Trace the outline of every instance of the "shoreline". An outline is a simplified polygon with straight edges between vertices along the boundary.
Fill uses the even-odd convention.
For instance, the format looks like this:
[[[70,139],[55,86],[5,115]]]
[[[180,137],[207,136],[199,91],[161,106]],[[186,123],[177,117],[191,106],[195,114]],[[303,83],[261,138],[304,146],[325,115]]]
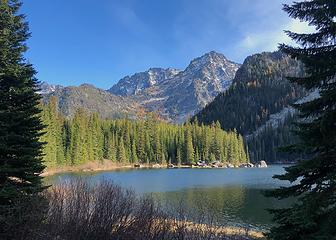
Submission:
[[[188,227],[187,228],[192,230],[196,229],[200,229],[207,230],[205,229],[211,230],[217,234],[224,234],[228,236],[245,236],[249,237],[253,239],[265,239],[265,234],[261,231],[240,227],[228,226],[210,226],[210,227],[206,224],[198,223],[187,221],[185,222],[176,220],[174,221],[178,224],[184,224]]]
[[[82,172],[93,172],[106,171],[124,169],[131,169],[136,168],[131,164],[126,164],[128,165],[112,163],[112,162],[108,160],[104,160],[100,162],[89,162],[81,165],[75,166],[68,166],[54,167],[46,168],[45,170],[40,176],[44,177],[49,176],[50,176],[61,173]]]
[[[126,164],[114,163],[106,159],[101,161],[93,161],[85,163],[80,165],[72,166],[48,167],[44,171],[40,176],[44,177],[62,173],[74,173],[78,172],[79,173],[90,172],[111,171],[115,170],[138,169],[184,169],[188,168],[201,169],[221,169],[230,168],[234,169],[239,168],[247,168],[240,166],[233,166],[233,165],[229,167],[225,166],[213,167],[210,165],[205,166],[189,165],[179,165],[171,167],[166,165],[154,164],[132,164],[130,163]],[[251,168],[259,168],[255,166]],[[262,168],[268,168],[267,167]]]
[[[104,164],[98,164],[94,162],[89,162],[91,163],[75,166],[65,166],[57,168],[46,168],[46,170],[39,176],[47,177],[45,176],[50,176],[61,173],[82,172],[82,173],[87,172],[113,171],[114,170],[136,169],[171,169],[164,165],[154,164],[143,164],[142,163],[140,167],[135,167],[134,164],[129,164],[125,165],[121,164],[108,164],[108,166]],[[173,169],[193,168],[197,168],[196,167],[192,167],[188,165],[179,165],[181,166],[177,166]]]

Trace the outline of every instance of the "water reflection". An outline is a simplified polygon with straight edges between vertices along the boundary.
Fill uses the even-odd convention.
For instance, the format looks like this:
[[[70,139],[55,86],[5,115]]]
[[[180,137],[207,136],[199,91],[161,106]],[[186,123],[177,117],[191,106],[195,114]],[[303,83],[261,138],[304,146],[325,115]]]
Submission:
[[[231,186],[229,187],[197,188],[190,188],[177,191],[160,193],[154,193],[153,196],[165,206],[174,209],[183,208],[191,217],[196,219],[203,215],[209,214],[212,220],[216,221],[221,225],[225,225],[246,227],[254,229],[267,229],[270,227],[271,217],[269,213],[264,209],[271,208],[288,206],[293,200],[280,201],[275,199],[264,197],[262,193],[265,190],[251,188],[247,188],[242,186]]]
[[[79,173],[65,173],[52,176],[45,179],[46,184],[50,184],[80,177],[92,183],[103,180],[102,179],[113,182],[127,188],[132,188],[138,194],[151,194],[166,207],[171,207],[176,208],[181,206],[192,215],[200,215],[204,216],[209,215],[221,224],[235,225],[260,229],[269,229],[271,217],[265,209],[270,208],[288,206],[293,200],[280,201],[271,198],[267,198],[262,195],[261,191],[272,188],[278,187],[287,183],[272,178],[273,175],[282,173],[284,165],[278,165],[263,169],[194,169],[153,169],[131,170]]]

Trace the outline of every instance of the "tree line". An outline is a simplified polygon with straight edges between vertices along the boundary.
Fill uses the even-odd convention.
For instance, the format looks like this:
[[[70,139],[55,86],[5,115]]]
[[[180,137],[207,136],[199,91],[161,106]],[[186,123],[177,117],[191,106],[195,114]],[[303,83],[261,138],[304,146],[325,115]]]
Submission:
[[[279,154],[275,157],[273,154],[277,147],[281,147],[293,143],[292,139],[289,134],[288,125],[279,124],[278,129],[268,129],[258,137],[251,141],[246,137],[254,133],[257,129],[266,124],[272,115],[280,112],[306,95],[308,93],[301,87],[296,84],[292,84],[285,78],[288,76],[300,76],[304,75],[302,63],[278,51],[277,52],[256,54],[248,57],[238,71],[231,87],[226,91],[220,94],[210,103],[196,115],[199,121],[205,124],[215,121],[219,121],[224,130],[237,129],[238,133],[243,135],[249,147],[251,155],[251,161],[256,162],[262,160],[267,160],[268,162],[279,161],[288,161],[287,154]]]
[[[47,143],[44,148],[44,159],[47,166],[55,167],[65,165],[79,165],[89,161],[108,159],[115,163],[128,164],[132,163],[161,164],[193,164],[200,160],[208,162],[217,161],[238,165],[249,161],[249,157],[244,146],[243,138],[236,131],[226,132],[222,130],[219,121],[208,126],[200,125],[196,122],[192,123],[188,122],[183,125],[171,124],[161,121],[153,114],[149,114],[142,120],[119,119],[113,120],[100,118],[97,113],[91,114],[79,108],[70,120],[58,112],[57,98],[53,96],[48,103],[41,105],[42,112],[41,117],[43,122],[46,126],[45,133],[40,140]]]

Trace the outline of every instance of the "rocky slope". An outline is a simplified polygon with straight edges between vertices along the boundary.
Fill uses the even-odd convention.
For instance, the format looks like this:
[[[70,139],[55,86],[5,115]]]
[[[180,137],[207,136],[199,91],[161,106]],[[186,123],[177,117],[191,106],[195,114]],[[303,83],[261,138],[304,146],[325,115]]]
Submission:
[[[112,93],[123,96],[127,95],[150,111],[158,111],[165,119],[177,122],[182,122],[193,115],[216,97],[220,93],[226,90],[231,84],[236,72],[240,65],[229,60],[222,54],[213,51],[191,61],[187,68],[182,71],[174,69],[151,69],[146,72],[136,74],[130,77],[126,77],[122,79],[108,91]]]
[[[124,77],[116,84],[107,91],[95,88],[94,86],[85,84],[78,87],[66,87],[50,85],[46,83],[42,83],[40,92],[44,97],[44,101],[48,101],[51,96],[56,96],[59,100],[59,108],[64,115],[72,116],[76,108],[83,108],[89,111],[97,111],[104,117],[114,117],[123,116],[128,113],[128,115],[132,116],[136,115],[138,110],[144,110],[149,112],[156,111],[166,120],[176,122],[182,122],[193,115],[209,103],[220,93],[226,90],[231,84],[236,72],[240,65],[229,60],[222,54],[212,51],[191,61],[187,68],[183,71],[172,68],[152,68],[147,71]]]
[[[180,70],[169,68],[165,69],[161,68],[150,68],[148,71],[137,73],[131,76],[127,76],[123,78],[115,85],[108,90],[112,94],[123,96],[129,96],[138,95],[142,93],[146,89],[159,84],[163,82],[164,80],[172,78],[180,72]]]
[[[104,118],[117,118],[122,117],[127,115],[132,118],[136,116],[137,112],[142,109],[141,106],[132,100],[131,99],[118,96],[111,94],[104,90],[100,89],[88,84],[83,84],[78,87],[66,87],[58,88],[51,92],[47,94],[43,94],[43,99],[45,103],[53,96],[57,97],[59,110],[65,115],[69,117],[73,116],[76,110],[80,108],[84,109],[89,112],[97,112]]]
[[[40,88],[38,92],[43,95],[49,94],[62,89],[64,87],[60,85],[55,85],[49,84],[46,82],[41,82],[39,86],[39,88]]]

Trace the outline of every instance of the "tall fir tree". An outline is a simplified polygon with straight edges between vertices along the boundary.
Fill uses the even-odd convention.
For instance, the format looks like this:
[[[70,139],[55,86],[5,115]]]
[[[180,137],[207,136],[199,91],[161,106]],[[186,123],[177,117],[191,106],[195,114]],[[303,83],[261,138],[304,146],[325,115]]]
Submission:
[[[131,156],[132,163],[138,163],[138,159],[136,147],[135,140],[132,140],[132,143]]]
[[[177,144],[176,151],[176,163],[179,167],[182,163],[182,157],[181,155],[182,153],[180,144]]]
[[[44,188],[40,176],[44,168],[42,161],[42,147],[43,143],[38,140],[42,134],[43,126],[39,117],[40,111],[38,107],[40,98],[36,91],[38,87],[38,83],[34,76],[36,72],[31,64],[29,64],[23,56],[27,49],[25,42],[29,37],[28,25],[25,21],[24,16],[18,13],[21,5],[20,1],[12,0],[0,0],[0,239],[21,239],[28,238],[26,230],[20,231],[25,226],[29,226],[30,221],[36,221],[31,213],[32,209],[22,207],[29,203],[31,199],[35,199]]]
[[[123,139],[121,136],[119,143],[117,156],[117,160],[121,163],[125,163],[129,160],[127,160],[126,152]]]
[[[187,164],[193,164],[195,161],[194,147],[193,146],[191,130],[189,129],[188,125],[187,125],[185,141],[185,148],[186,154],[185,152]]]
[[[300,113],[300,119],[296,125],[296,132],[301,142],[288,148],[306,157],[295,165],[287,168],[285,173],[275,178],[292,182],[291,186],[278,189],[269,193],[270,196],[281,198],[296,197],[297,201],[291,207],[284,209],[272,210],[276,224],[270,231],[268,235],[269,239],[282,240],[335,239],[336,229],[333,223],[336,217],[336,107],[336,0],[310,0],[312,1],[295,2],[290,5],[284,5],[284,9],[291,17],[308,22],[310,26],[315,27],[316,32],[308,34],[300,34],[292,32],[286,33],[302,47],[294,47],[282,44],[279,49],[304,63],[306,76],[298,78],[290,78],[291,81],[304,87],[309,91],[319,91],[319,96],[313,100],[295,105]]]

